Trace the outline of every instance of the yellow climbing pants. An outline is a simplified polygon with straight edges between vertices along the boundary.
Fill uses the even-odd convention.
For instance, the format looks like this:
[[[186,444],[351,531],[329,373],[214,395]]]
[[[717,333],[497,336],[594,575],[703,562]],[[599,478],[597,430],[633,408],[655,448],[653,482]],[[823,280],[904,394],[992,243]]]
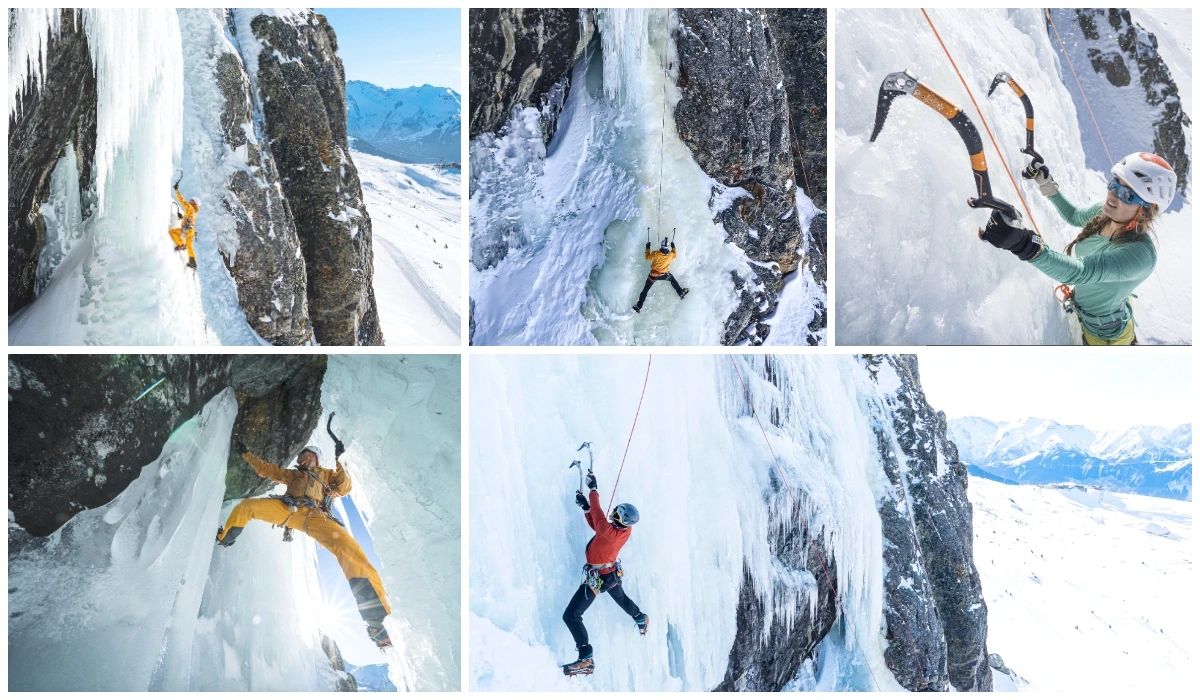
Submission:
[[[1118,346],[1131,345],[1135,344],[1135,325],[1133,319],[1130,319],[1126,326],[1118,336],[1111,339],[1103,339],[1088,333],[1086,329],[1082,330],[1084,345],[1097,346]]]
[[[232,511],[222,531],[222,540],[236,529],[240,532],[251,520],[261,520],[275,525],[286,526],[307,534],[336,558],[351,586],[364,618],[370,619],[368,608],[377,605],[382,607],[384,615],[378,615],[378,620],[392,612],[378,572],[371,564],[361,547],[354,539],[348,530],[319,510],[307,507],[300,507],[294,512],[281,500],[273,498],[253,498],[241,501]],[[369,591],[360,583],[365,581],[369,584]]]
[[[170,228],[169,233],[176,247],[185,246],[190,260],[195,261],[195,253],[193,244],[196,232],[194,227],[187,229],[186,234],[182,228]]]

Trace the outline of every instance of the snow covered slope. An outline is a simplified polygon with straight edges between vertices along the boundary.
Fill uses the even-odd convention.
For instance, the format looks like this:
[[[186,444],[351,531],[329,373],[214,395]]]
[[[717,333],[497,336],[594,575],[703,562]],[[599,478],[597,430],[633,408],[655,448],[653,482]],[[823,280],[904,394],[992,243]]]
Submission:
[[[887,344],[1062,344],[1080,341],[1052,297],[1053,281],[1012,256],[977,239],[976,232],[987,221],[987,212],[966,207],[966,198],[975,194],[964,145],[944,119],[912,98],[897,100],[877,141],[870,143],[880,82],[887,73],[906,69],[967,113],[982,133],[994,194],[1019,206],[1019,199],[969,97],[919,10],[835,11],[838,36],[836,59],[837,277],[837,338],[844,343]],[[1096,136],[1081,131],[1081,111],[1066,86],[1070,70],[1060,61],[1039,9],[979,10],[930,10],[930,15],[976,96],[1046,242],[1060,250],[1077,232],[1063,222],[1046,199],[1018,175],[1028,160],[1018,149],[1024,145],[1024,117],[1020,101],[1004,87],[987,99],[986,90],[997,71],[1010,72],[1031,98],[1037,119],[1037,146],[1066,197],[1080,206],[1101,200],[1107,175],[1084,162]],[[1190,343],[1190,202],[1179,211],[1166,214],[1157,229],[1158,267],[1133,301],[1141,342]],[[1182,65],[1178,83],[1190,81],[1190,67]],[[1153,149],[1153,133],[1144,137],[1144,149]]]
[[[355,151],[353,157],[361,179],[364,198],[372,217],[375,273],[374,283],[381,324],[386,342],[393,345],[414,344],[449,345],[458,343],[460,326],[460,286],[461,264],[460,199],[461,175],[459,170],[427,165],[404,164],[390,159]]]
[[[1086,489],[1004,485],[980,479],[971,481],[970,497],[975,509],[975,556],[989,606],[989,645],[1019,677],[1019,689],[1050,693],[1182,697],[1196,684],[1192,622],[1196,614],[1191,503]]]
[[[892,423],[892,410],[902,415],[901,382],[890,366],[879,367],[876,377],[855,358],[819,356],[757,358],[718,356],[665,356],[592,356],[479,356],[472,362],[472,401],[470,615],[472,690],[673,690],[746,689],[890,689],[900,687],[884,659],[884,551],[912,541],[890,540],[893,522],[909,528],[920,505],[916,472]],[[591,533],[572,497],[580,476],[566,468],[571,459],[590,460],[577,446],[592,440],[602,504],[631,502],[642,516],[622,554],[625,590],[652,619],[649,635],[640,638],[634,623],[603,595],[585,615],[598,669],[593,676],[565,679],[555,665],[574,660],[575,647],[560,616],[580,581],[583,549]],[[820,641],[816,662],[796,663],[788,678],[769,678],[749,657],[781,658]],[[814,532],[836,567],[797,565],[793,556],[813,546],[806,533]],[[841,608],[834,627],[810,629],[829,600],[830,575],[835,578]],[[927,583],[920,561],[894,561],[908,572],[912,606]],[[923,632],[905,627],[891,644],[901,650]],[[915,481],[892,483],[884,472],[894,466]],[[889,624],[898,623],[905,611],[887,610]],[[919,487],[929,488],[942,477],[929,473]],[[922,421],[909,414],[909,430]],[[903,604],[888,594],[889,606]]]
[[[1185,424],[1172,429],[1152,426],[1137,426],[1122,430],[1096,431],[1077,425],[1063,425],[1051,420],[1031,419],[1009,423],[999,423],[976,417],[950,420],[950,434],[958,446],[962,460],[990,474],[1021,483],[1041,484],[1071,482],[1140,494],[1190,500],[1192,469],[1190,425]]]
[[[368,82],[351,80],[346,83],[347,127],[349,135],[359,140],[358,148],[408,163],[460,163],[461,101],[459,94],[448,88],[426,85],[397,89],[385,89]]]

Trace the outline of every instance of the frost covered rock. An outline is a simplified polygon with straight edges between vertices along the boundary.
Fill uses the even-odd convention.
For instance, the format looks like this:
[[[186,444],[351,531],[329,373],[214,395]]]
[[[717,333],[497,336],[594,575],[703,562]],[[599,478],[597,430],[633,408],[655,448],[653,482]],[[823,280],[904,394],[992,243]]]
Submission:
[[[988,691],[992,689],[987,650],[987,610],[973,556],[972,508],[967,496],[967,466],[958,461],[957,447],[947,438],[945,414],[933,412],[922,392],[915,355],[866,358],[893,412],[891,429],[894,440],[880,433],[880,449],[891,486],[890,496],[881,503],[887,571],[888,662],[899,681],[911,690],[947,690],[946,679],[958,691]],[[937,663],[944,657],[944,669]]]
[[[252,452],[274,464],[287,465],[308,442],[311,435],[318,429],[321,410],[321,388],[325,377],[327,358],[323,355],[233,355],[230,367],[230,385],[237,391],[238,411],[235,432]],[[269,491],[275,484],[259,477],[231,445],[226,474],[225,500],[257,496]]]
[[[59,32],[47,32],[41,83],[29,79],[22,85],[11,85],[8,143],[9,154],[8,169],[8,311],[10,315],[30,303],[34,299],[39,257],[46,242],[45,222],[39,209],[48,198],[51,173],[70,147],[85,157],[76,159],[78,190],[86,193],[93,183],[93,153],[96,145],[97,95],[96,79],[82,17],[73,9],[56,10]],[[12,41],[16,18],[9,14],[9,36]],[[10,105],[15,98],[15,111]]]
[[[1055,29],[1061,34],[1074,69],[1081,72],[1087,96],[1097,111],[1113,110],[1123,115],[1119,123],[1102,121],[1113,152],[1112,157],[1118,159],[1135,150],[1152,150],[1166,158],[1173,166],[1178,176],[1180,193],[1187,193],[1190,178],[1188,136],[1191,120],[1183,110],[1179,88],[1160,52],[1157,37],[1133,20],[1128,9],[1102,9],[1076,8],[1053,10],[1053,24],[1047,18],[1047,29],[1059,50]],[[1087,131],[1095,128],[1083,120],[1087,109],[1080,109],[1081,129]],[[1093,80],[1103,81],[1103,91],[1091,92]],[[1081,99],[1073,82],[1065,81],[1077,101]],[[1106,173],[1111,163],[1088,163]],[[1125,95],[1121,88],[1131,88],[1131,93],[1119,99],[1112,99],[1113,95]],[[1144,142],[1149,133],[1153,133],[1153,143]],[[1089,64],[1094,74],[1090,76],[1085,73]]]
[[[471,8],[469,12],[470,50],[470,138],[501,130],[515,106],[534,107],[542,111],[542,135],[544,143],[548,143],[555,132],[557,115],[569,90],[572,68],[593,34],[590,11],[570,8],[504,9]]]
[[[791,112],[780,57],[766,12],[737,9],[677,9],[679,25],[674,34],[679,63],[677,85],[682,95],[673,112],[679,135],[703,170],[725,187],[739,187],[750,193],[715,214],[727,231],[727,241],[734,243],[755,263],[750,279],[734,275],[739,304],[725,323],[724,345],[744,340],[760,344],[770,331],[763,320],[776,306],[783,276],[797,269],[805,252],[797,214],[794,186],[798,179],[793,157]]]
[[[323,345],[379,345],[383,342],[372,284],[371,221],[364,206],[359,178],[348,151],[344,73],[334,32],[323,16],[313,13],[271,15],[235,10],[236,26],[248,67],[261,99],[265,133],[280,171],[286,174],[281,183],[295,220],[307,271],[308,305],[316,340]],[[257,41],[258,51],[247,45]]]

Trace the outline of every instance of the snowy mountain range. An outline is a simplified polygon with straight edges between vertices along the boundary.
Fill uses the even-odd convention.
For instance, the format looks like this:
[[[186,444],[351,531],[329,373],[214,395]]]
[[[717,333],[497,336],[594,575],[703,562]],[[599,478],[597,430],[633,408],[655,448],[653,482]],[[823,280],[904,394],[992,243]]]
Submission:
[[[461,102],[460,95],[452,89],[427,85],[396,89],[385,89],[369,82],[353,80],[346,82],[347,129],[358,150],[411,163],[460,163],[460,122]]]
[[[1186,424],[1175,427],[1133,426],[1122,430],[1098,431],[1079,425],[1067,425],[1044,419],[1031,418],[1005,423],[978,417],[967,417],[949,420],[949,434],[958,446],[960,459],[973,467],[983,476],[994,476],[1006,481],[1024,484],[1077,483],[1119,491],[1187,500],[1191,499],[1191,426]]]
[[[357,684],[357,692],[396,692],[397,689],[388,676],[388,664],[373,664],[362,666],[356,666],[347,662],[346,667],[347,671],[353,675]]]

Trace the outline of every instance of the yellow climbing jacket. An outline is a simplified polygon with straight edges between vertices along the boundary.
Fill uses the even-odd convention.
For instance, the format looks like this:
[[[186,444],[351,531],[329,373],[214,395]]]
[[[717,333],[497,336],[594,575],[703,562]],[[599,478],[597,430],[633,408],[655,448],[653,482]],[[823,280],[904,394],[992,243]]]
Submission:
[[[667,274],[673,261],[677,255],[676,251],[672,250],[668,253],[663,253],[658,249],[646,251],[644,257],[651,262],[650,276],[655,277],[661,277]]]
[[[185,200],[177,187],[174,192],[174,197],[180,208],[182,214],[179,227],[169,229],[169,233],[177,249],[186,248],[190,260],[195,261],[194,240],[196,232],[195,222],[199,209],[199,204],[195,199]]]
[[[294,469],[285,469],[264,460],[247,451],[241,456],[259,476],[286,485],[286,495],[295,498],[309,498],[320,504],[325,496],[340,497],[346,495],[351,489],[351,479],[339,462],[334,470],[317,466],[305,471]]]

